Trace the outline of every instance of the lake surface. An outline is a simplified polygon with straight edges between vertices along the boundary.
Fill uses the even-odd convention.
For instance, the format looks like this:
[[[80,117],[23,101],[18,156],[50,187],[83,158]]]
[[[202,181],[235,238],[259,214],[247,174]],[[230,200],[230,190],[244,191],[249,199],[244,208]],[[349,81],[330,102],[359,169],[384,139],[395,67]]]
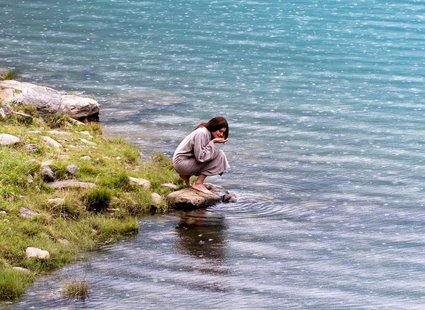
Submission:
[[[40,309],[272,309],[285,308],[320,309],[422,309],[425,302],[425,139],[425,3],[421,1],[278,1],[110,0],[78,1],[50,0],[16,1],[2,0],[0,4],[0,67],[20,70],[25,80],[95,97],[102,105],[101,122],[108,134],[120,135],[139,146],[147,158],[155,151],[171,156],[181,139],[198,123],[217,115],[225,115],[230,123],[230,141],[223,146],[232,167],[226,175],[209,179],[238,195],[238,203],[218,205],[201,213],[177,214],[142,219],[140,235],[94,253],[89,261],[73,265],[37,282],[12,309]],[[74,278],[87,280],[93,291],[85,302],[63,300],[59,294],[65,280]]]

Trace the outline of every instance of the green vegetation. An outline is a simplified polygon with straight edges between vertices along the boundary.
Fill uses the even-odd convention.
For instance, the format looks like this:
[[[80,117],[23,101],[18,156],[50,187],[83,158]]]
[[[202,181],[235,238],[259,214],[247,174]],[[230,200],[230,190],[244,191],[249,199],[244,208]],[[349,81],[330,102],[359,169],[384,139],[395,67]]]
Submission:
[[[168,212],[168,207],[165,202],[153,206],[151,194],[155,192],[165,196],[170,190],[160,185],[164,183],[179,183],[179,178],[172,168],[170,160],[162,154],[156,154],[147,162],[141,160],[139,149],[121,138],[113,138],[102,136],[100,124],[82,124],[62,115],[46,119],[38,116],[36,110],[25,106],[14,106],[14,111],[31,115],[30,121],[18,113],[6,118],[0,118],[0,134],[10,134],[20,138],[20,142],[11,146],[0,146],[0,301],[14,300],[20,296],[37,275],[56,269],[73,261],[83,258],[84,253],[138,232],[138,219],[146,214]],[[73,180],[94,183],[92,188],[75,188],[55,189],[51,187],[41,173],[43,164],[47,161],[57,180]],[[50,259],[26,258],[26,247],[34,247],[49,251]],[[130,181],[131,177],[149,180],[151,184],[149,190]],[[61,143],[62,147],[54,147],[43,141],[43,136],[48,136]],[[22,217],[20,208],[26,208],[37,214],[33,217]],[[74,172],[69,172],[67,166],[74,165],[79,168]]]
[[[4,72],[0,72],[0,80],[13,80],[18,78],[20,74],[19,71],[15,70],[8,70]]]
[[[88,297],[89,291],[89,287],[86,281],[72,281],[70,282],[65,285],[64,295],[66,298],[75,299],[83,299],[83,300]]]

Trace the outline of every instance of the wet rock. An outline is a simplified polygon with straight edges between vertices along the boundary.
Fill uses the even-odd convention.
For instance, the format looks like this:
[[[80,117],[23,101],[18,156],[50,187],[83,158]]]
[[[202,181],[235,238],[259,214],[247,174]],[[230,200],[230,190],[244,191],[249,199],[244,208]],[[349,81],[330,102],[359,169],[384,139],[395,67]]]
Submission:
[[[23,217],[32,219],[33,218],[39,216],[39,213],[33,211],[27,208],[23,207],[21,207],[20,210],[20,215]]]
[[[65,114],[75,119],[80,120],[84,119],[91,120],[98,120],[100,107],[99,103],[93,99],[85,97],[67,94],[66,92],[56,90],[48,87],[12,80],[0,81],[0,101],[7,104],[13,103],[18,105],[23,104],[28,104],[36,107],[40,114],[44,115],[61,114]]]
[[[26,254],[27,258],[32,259],[30,258],[48,259],[50,258],[50,255],[48,251],[33,247],[27,247],[26,250]]]
[[[142,178],[139,178],[129,177],[129,179],[131,182],[136,184],[142,187],[146,190],[150,189],[151,185],[150,181]]]
[[[20,140],[18,137],[8,134],[0,134],[0,145],[5,146],[12,145],[16,144],[20,142]]]
[[[213,193],[211,194],[203,193],[199,191],[189,188],[187,188],[170,193],[166,198],[168,204],[173,208],[179,210],[190,210],[199,208],[203,208],[214,205],[221,202],[230,202],[230,199],[225,198],[226,195],[232,195],[222,187],[209,183],[204,184]],[[236,199],[235,195],[232,196]]]

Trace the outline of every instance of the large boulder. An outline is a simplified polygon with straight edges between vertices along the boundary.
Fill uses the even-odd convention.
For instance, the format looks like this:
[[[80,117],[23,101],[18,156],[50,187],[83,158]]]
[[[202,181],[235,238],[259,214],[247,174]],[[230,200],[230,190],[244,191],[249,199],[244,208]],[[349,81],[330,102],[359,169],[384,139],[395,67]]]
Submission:
[[[230,193],[222,187],[207,182],[206,187],[213,193],[208,194],[195,190],[191,188],[187,188],[172,192],[166,198],[167,202],[169,206],[177,210],[191,210],[201,208],[205,208],[216,204],[222,202],[236,202],[236,196]]]
[[[41,115],[63,114],[69,115],[71,118],[79,120],[98,120],[99,114],[99,104],[96,100],[89,98],[70,94],[47,87],[13,80],[0,81],[0,102],[8,104],[26,104],[35,106]]]

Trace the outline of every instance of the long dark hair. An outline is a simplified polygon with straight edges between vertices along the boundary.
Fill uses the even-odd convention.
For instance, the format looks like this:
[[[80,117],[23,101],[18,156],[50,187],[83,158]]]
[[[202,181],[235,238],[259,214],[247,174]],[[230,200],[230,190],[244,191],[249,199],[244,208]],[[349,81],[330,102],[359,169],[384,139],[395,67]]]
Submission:
[[[208,129],[211,133],[212,132],[219,130],[223,128],[226,128],[226,132],[225,130],[224,135],[225,139],[227,139],[229,135],[229,128],[227,120],[223,117],[221,116],[217,116],[206,122],[202,123],[197,126],[196,128],[204,127]]]

